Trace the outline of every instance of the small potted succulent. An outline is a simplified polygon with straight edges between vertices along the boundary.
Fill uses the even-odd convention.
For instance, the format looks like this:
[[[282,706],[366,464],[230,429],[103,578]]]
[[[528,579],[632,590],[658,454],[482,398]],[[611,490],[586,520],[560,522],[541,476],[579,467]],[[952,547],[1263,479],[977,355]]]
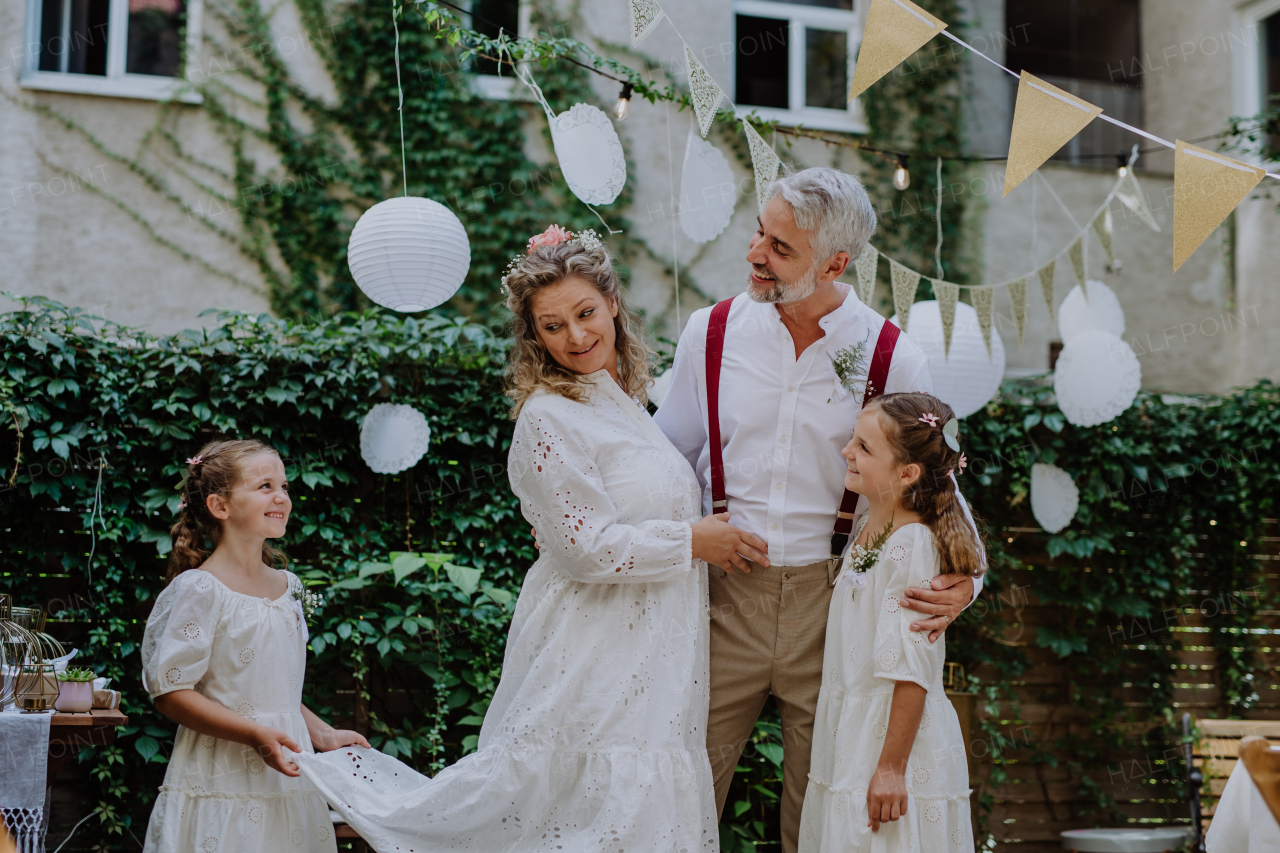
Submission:
[[[93,707],[93,684],[96,674],[89,668],[69,668],[57,674],[59,685],[59,694],[55,704],[55,710],[66,713],[87,712]]]

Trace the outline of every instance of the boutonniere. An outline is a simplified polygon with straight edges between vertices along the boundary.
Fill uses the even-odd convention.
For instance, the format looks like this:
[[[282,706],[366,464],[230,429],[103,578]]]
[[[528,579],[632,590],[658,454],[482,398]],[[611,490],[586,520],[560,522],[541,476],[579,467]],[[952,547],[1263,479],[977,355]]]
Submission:
[[[857,590],[864,588],[868,581],[867,574],[877,563],[884,545],[893,530],[893,516],[883,530],[871,539],[867,546],[855,544],[847,558],[845,568],[836,583],[836,589],[851,588],[852,599],[856,601]]]
[[[831,403],[835,399],[844,399],[851,394],[860,403],[868,376],[866,372],[866,362],[869,339],[869,334],[864,340],[837,350],[834,356],[828,353],[835,375],[834,392],[827,402]]]

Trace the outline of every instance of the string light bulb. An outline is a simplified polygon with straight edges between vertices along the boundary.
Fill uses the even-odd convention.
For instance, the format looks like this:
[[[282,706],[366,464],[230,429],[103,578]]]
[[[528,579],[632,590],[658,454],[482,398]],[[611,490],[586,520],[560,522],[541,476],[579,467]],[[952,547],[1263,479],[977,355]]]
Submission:
[[[617,101],[614,112],[617,120],[621,121],[626,119],[629,114],[629,104],[633,91],[633,85],[629,82],[624,82]]]
[[[1126,155],[1122,154],[1117,154],[1116,156],[1118,165],[1117,172],[1117,177],[1122,178],[1126,176],[1129,170],[1128,165],[1128,159]]]
[[[900,191],[905,190],[910,186],[910,175],[907,166],[907,155],[903,154],[899,154],[897,158],[897,165],[893,177],[893,184],[894,188]]]

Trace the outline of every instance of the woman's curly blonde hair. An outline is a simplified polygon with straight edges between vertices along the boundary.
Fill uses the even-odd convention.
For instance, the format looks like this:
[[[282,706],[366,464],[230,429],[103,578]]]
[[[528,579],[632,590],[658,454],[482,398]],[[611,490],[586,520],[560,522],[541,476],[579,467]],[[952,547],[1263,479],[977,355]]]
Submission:
[[[619,378],[627,393],[647,403],[646,387],[651,383],[648,365],[652,352],[645,339],[641,321],[627,306],[613,266],[604,246],[585,247],[575,239],[552,246],[544,245],[533,250],[510,271],[504,280],[508,293],[505,305],[513,315],[510,326],[513,342],[508,358],[506,395],[512,399],[511,416],[515,420],[528,397],[540,388],[578,402],[585,398],[581,376],[557,363],[538,337],[532,315],[532,303],[537,293],[568,278],[577,277],[591,284],[608,300],[616,300],[619,309],[614,321]]]

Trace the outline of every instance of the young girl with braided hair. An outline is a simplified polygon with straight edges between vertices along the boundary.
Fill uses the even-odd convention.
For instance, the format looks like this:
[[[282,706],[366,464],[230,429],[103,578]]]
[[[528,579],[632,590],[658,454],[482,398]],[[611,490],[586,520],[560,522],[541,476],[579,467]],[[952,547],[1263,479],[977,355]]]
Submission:
[[[967,465],[959,445],[958,424],[950,407],[929,394],[918,393],[885,394],[868,402],[857,420],[852,438],[842,452],[848,466],[844,485],[866,497],[869,506],[836,583],[829,610],[824,657],[824,673],[815,719],[811,770],[802,813],[799,848],[801,853],[942,851],[973,851],[966,753],[959,722],[942,684],[946,637],[931,645],[922,633],[909,631],[912,613],[900,605],[909,586],[927,589],[939,574],[980,575],[984,556],[981,538],[959,500],[954,475]]]
[[[328,806],[314,785],[302,777],[287,753],[325,751],[354,744],[369,746],[360,734],[332,729],[301,704],[307,637],[301,582],[289,571],[276,568],[285,558],[267,541],[285,535],[291,506],[283,464],[276,450],[256,440],[212,441],[186,461],[179,518],[173,526],[167,588],[158,596],[146,627],[142,649],[143,683],[158,710],[180,724],[146,836],[143,852],[252,853],[259,851],[337,851]]]

